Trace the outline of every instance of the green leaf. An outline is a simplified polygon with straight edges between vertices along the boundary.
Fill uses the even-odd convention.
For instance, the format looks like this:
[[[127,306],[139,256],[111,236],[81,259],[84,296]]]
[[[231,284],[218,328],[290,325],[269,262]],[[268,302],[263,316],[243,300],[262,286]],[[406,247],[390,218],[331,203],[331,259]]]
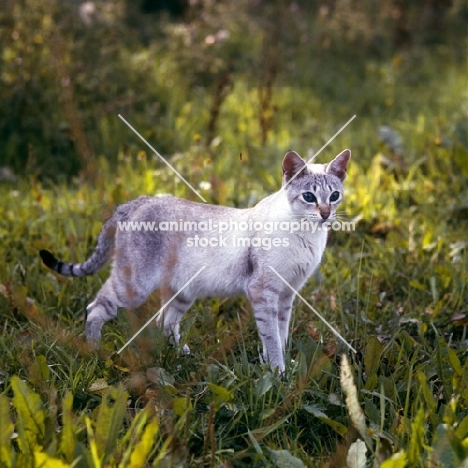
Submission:
[[[453,372],[449,365],[450,359],[449,348],[443,336],[438,336],[436,350],[436,358],[439,377],[443,384],[443,390],[444,398],[448,401],[450,400],[453,392],[453,385],[452,378]]]
[[[367,380],[365,384],[365,389],[369,391],[373,391],[376,388],[379,381],[379,376],[376,374],[378,373],[373,373]]]
[[[468,415],[466,415],[459,424],[456,430],[456,436],[460,438],[461,439],[465,439],[468,435]]]
[[[151,412],[148,406],[144,410],[137,413],[136,416],[132,419],[130,427],[125,433],[119,442],[123,447],[127,447],[125,452],[119,464],[119,468],[125,468],[127,467],[135,444],[141,439],[141,435],[146,425]]]
[[[155,437],[159,430],[159,425],[157,419],[153,419],[150,423],[146,425],[144,432],[139,442],[135,447],[131,455],[129,467],[132,468],[138,468],[146,466],[148,456],[153,448],[155,444]]]
[[[377,407],[373,402],[372,399],[366,398],[364,408],[365,414],[370,422],[376,424],[374,425],[379,425],[381,421],[381,415],[380,411]]]
[[[13,447],[11,441],[12,433],[13,435],[14,426],[10,417],[9,410],[9,401],[7,397],[0,394],[0,466],[5,466],[9,468],[13,466],[14,458]]]
[[[63,424],[61,432],[60,443],[59,447],[61,452],[69,463],[72,463],[74,459],[77,426],[73,423],[73,415],[72,411],[73,403],[73,395],[69,392],[63,400],[62,423]]]
[[[409,282],[409,284],[410,286],[421,291],[425,291],[426,289],[426,287],[422,284],[416,280],[413,280]]]
[[[172,385],[168,384],[167,384],[162,387],[164,394],[171,395],[176,395],[179,393],[177,389],[177,388]]]
[[[424,426],[425,420],[424,410],[420,408],[417,413],[415,418],[411,425],[411,438],[409,442],[408,453],[408,461],[412,464],[416,464],[422,457],[424,449],[424,438],[425,430]]]
[[[276,412],[276,408],[272,407],[271,408],[267,408],[261,411],[260,415],[259,416],[260,420],[262,420],[262,421],[269,418],[275,414]]]
[[[69,464],[65,463],[58,458],[54,458],[50,456],[46,453],[40,452],[34,452],[35,466],[38,468],[68,468]]]
[[[87,452],[88,465],[95,468],[102,468],[101,458],[98,453],[97,445],[91,422],[89,418],[85,416],[85,422],[87,431],[89,448]]]
[[[365,371],[368,377],[372,376],[377,370],[379,366],[383,349],[383,346],[378,339],[374,336],[370,336],[367,343],[365,350],[364,359],[364,365]]]
[[[97,393],[101,393],[106,389],[109,387],[107,380],[103,378],[99,378],[94,381],[91,385],[88,390],[90,392]]]
[[[255,396],[258,398],[265,394],[272,387],[273,383],[273,378],[271,373],[267,372],[261,379],[259,379],[255,386]]]
[[[454,436],[454,432],[452,427],[446,424],[440,424],[436,429],[433,443],[434,455],[434,461],[438,463],[445,468],[459,468],[463,460],[467,455],[462,443],[458,438]]]
[[[183,416],[183,415],[187,410],[192,411],[193,407],[189,399],[188,402],[186,397],[178,397],[173,400],[173,408],[175,413],[179,416]]]
[[[313,363],[309,372],[309,379],[313,380],[319,377],[328,369],[332,366],[332,361],[325,354],[321,354],[315,358]]]
[[[226,389],[223,387],[210,383],[208,383],[208,386],[213,393],[218,397],[218,399],[224,402],[228,402],[234,399],[234,395]]]
[[[303,408],[308,412],[313,415],[318,419],[332,428],[336,432],[342,436],[346,435],[348,431],[347,427],[340,423],[329,418],[326,414],[321,411],[321,409],[314,405],[304,405]]]
[[[263,457],[263,452],[257,440],[254,436],[250,430],[248,430],[248,436],[256,452]]]
[[[462,369],[460,361],[455,351],[452,349],[448,347],[448,354],[451,366],[456,374],[461,377],[463,374],[463,369]]]
[[[97,450],[104,463],[110,455],[115,451],[116,443],[119,432],[121,430],[124,417],[126,413],[128,394],[124,389],[122,385],[116,388],[111,387],[104,393],[102,402],[100,406],[96,423],[95,437]]]
[[[275,450],[268,448],[269,453],[272,460],[275,465],[279,468],[305,468],[304,462],[298,458],[294,456],[287,450]]]
[[[29,389],[26,383],[16,376],[12,376],[11,384],[14,394],[13,399],[13,403],[18,415],[17,426],[17,430],[19,434],[18,442],[21,452],[26,453],[30,453],[42,448],[42,444],[44,439],[45,429],[45,412],[39,395]]]
[[[395,454],[391,457],[391,458],[384,461],[380,466],[380,468],[406,468],[407,466],[407,456],[405,452],[399,452]]]
[[[366,444],[362,440],[358,439],[350,446],[347,456],[346,460],[347,464],[347,468],[366,468],[367,459],[366,455],[367,451]]]
[[[38,355],[33,363],[29,369],[29,380],[32,384],[36,386],[40,386],[48,383],[50,376],[50,370],[47,364],[46,358],[42,355]]]
[[[419,371],[416,376],[423,394],[424,399],[430,410],[434,415],[436,412],[437,404],[431,391],[427,383],[427,378],[425,374],[421,371]]]

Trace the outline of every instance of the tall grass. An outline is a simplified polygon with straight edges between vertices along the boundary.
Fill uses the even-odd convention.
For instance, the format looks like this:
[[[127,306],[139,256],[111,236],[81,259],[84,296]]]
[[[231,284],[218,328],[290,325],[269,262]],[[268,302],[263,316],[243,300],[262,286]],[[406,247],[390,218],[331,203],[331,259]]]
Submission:
[[[233,6],[227,6],[220,27],[216,22],[216,5],[197,24],[167,24],[165,34],[144,48],[122,24],[123,42],[116,43],[118,9],[107,12],[115,19],[79,36],[63,10],[29,10],[28,15],[16,5],[15,31],[21,36],[35,30],[42,54],[23,55],[25,79],[19,89],[41,89],[48,119],[34,121],[18,147],[12,139],[2,149],[2,163],[13,167],[18,176],[0,182],[0,458],[2,466],[299,466],[323,467],[362,466],[345,459],[366,445],[367,463],[386,467],[462,466],[468,456],[467,275],[468,144],[466,138],[466,77],[448,38],[444,46],[383,52],[379,57],[358,52],[352,42],[326,52],[317,48],[318,30],[299,47],[290,28],[281,31],[284,48],[260,57],[273,30],[260,27],[251,11],[239,11],[239,24],[229,21]],[[105,325],[100,350],[91,354],[83,339],[85,308],[108,275],[108,270],[86,279],[61,278],[42,267],[37,251],[46,247],[65,260],[81,261],[93,251],[102,223],[117,205],[138,196],[168,193],[195,200],[195,195],[119,120],[118,112],[128,119],[210,203],[249,207],[281,185],[281,158],[290,147],[306,157],[317,151],[354,113],[358,117],[317,158],[324,163],[346,146],[353,150],[341,218],[358,222],[355,232],[332,232],[320,271],[301,292],[359,352],[352,354],[304,304],[296,300],[285,377],[274,375],[260,358],[258,334],[247,301],[241,298],[199,300],[183,320],[182,339],[190,344],[192,355],[182,357],[155,326],[148,327],[120,356],[116,352],[160,307],[157,293],[137,311],[119,311],[118,321]],[[25,43],[10,37],[5,53],[11,68]],[[77,61],[96,39],[105,41],[100,57],[89,52],[89,64]],[[65,44],[62,56],[52,46],[54,26],[59,27]],[[398,147],[378,135],[383,125],[402,138]],[[351,370],[345,397],[339,370],[346,371],[343,355],[348,355]],[[81,137],[86,138],[94,169],[83,163]],[[205,39],[226,26],[231,40]],[[48,65],[54,62],[70,75],[70,82]],[[56,80],[73,87],[73,96],[64,95]],[[26,159],[16,164],[16,153],[29,144]],[[83,133],[72,133],[73,117],[82,123]],[[266,64],[262,75],[251,72],[258,63]],[[66,115],[73,100],[77,115]],[[277,11],[270,9],[264,18],[274,18]],[[13,79],[13,67],[1,79]],[[357,402],[348,396],[355,386]],[[343,61],[347,52],[355,60]]]

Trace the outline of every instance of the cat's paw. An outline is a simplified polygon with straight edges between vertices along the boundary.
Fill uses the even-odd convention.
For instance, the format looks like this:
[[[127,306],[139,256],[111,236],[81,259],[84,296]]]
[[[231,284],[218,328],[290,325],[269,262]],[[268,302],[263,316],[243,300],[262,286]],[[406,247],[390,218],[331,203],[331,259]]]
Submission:
[[[189,347],[186,343],[185,346],[184,344],[181,350],[181,354],[183,355],[187,355],[186,356],[191,354],[191,352]]]

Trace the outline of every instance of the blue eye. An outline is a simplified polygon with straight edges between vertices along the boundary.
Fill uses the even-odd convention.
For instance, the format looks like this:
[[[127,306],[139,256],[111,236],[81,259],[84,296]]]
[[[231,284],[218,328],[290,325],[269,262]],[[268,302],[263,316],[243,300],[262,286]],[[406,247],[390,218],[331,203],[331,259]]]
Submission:
[[[310,192],[305,192],[304,194],[303,192],[303,197],[306,202],[311,203],[316,203],[317,201],[316,197]]]
[[[334,202],[338,200],[340,196],[339,192],[336,191],[332,193],[329,200],[331,201],[329,202]]]

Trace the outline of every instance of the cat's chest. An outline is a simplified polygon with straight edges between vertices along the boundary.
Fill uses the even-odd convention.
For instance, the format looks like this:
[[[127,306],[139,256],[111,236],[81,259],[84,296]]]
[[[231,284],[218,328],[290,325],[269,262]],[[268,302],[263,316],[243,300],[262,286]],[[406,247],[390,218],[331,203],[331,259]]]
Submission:
[[[327,236],[327,232],[322,232],[311,235],[292,235],[288,237],[289,244],[288,248],[276,260],[277,267],[294,282],[302,282],[309,278],[320,263],[326,246]]]
[[[319,231],[313,234],[309,233],[302,233],[295,235],[291,235],[289,238],[289,245],[292,251],[295,252],[302,261],[312,261],[313,258],[321,258],[326,246],[327,236],[327,231]]]

